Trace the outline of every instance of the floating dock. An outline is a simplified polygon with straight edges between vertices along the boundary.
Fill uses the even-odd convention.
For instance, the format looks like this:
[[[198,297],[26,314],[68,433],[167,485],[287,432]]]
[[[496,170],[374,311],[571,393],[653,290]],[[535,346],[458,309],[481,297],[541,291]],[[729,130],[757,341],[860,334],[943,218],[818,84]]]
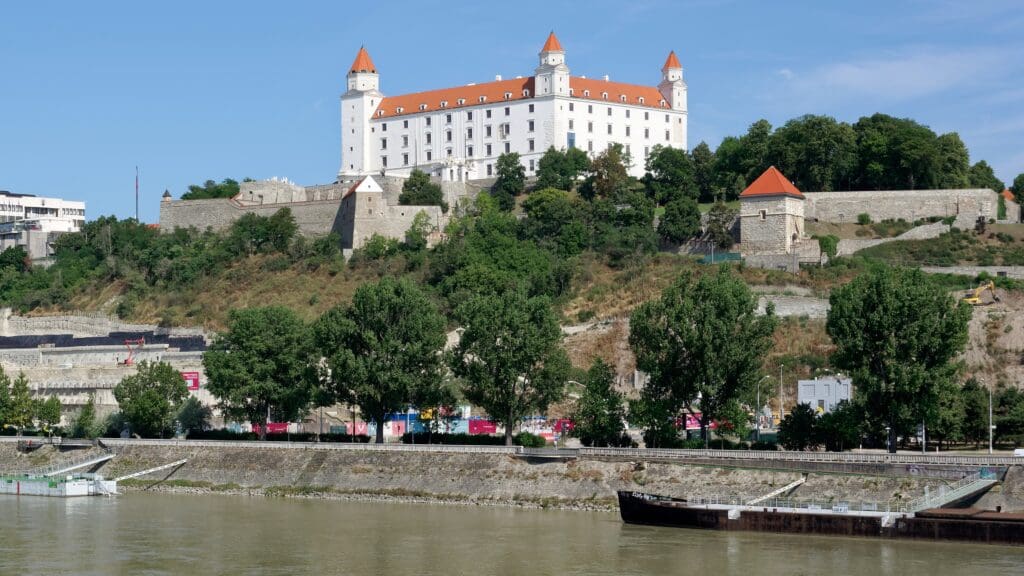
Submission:
[[[117,482],[113,480],[106,480],[102,475],[85,473],[60,476],[31,476],[27,475],[13,476],[0,476],[0,494],[54,497],[75,497],[82,496],[117,495]]]

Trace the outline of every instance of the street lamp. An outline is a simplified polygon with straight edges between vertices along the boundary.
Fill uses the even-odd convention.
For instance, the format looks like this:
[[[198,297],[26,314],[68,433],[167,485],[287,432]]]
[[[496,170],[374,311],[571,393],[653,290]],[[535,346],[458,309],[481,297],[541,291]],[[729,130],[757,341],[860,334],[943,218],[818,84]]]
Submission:
[[[995,427],[993,424],[992,397],[992,391],[989,387],[989,444],[988,453],[991,455],[993,452],[993,435]]]
[[[761,416],[760,393],[760,384],[766,379],[772,378],[770,375],[764,375],[757,383],[756,403],[755,412],[756,436],[756,441],[760,443]]]
[[[784,407],[783,384],[783,372],[784,364],[780,364],[779,369],[779,411],[779,415],[780,423],[784,416]]]

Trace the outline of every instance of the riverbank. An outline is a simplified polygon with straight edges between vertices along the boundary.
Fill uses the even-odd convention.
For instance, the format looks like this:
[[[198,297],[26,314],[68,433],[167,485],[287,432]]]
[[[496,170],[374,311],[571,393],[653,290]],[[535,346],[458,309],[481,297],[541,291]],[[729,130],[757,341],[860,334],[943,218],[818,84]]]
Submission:
[[[951,480],[881,474],[828,473],[816,470],[756,469],[733,466],[671,462],[640,458],[610,460],[525,458],[506,453],[404,451],[360,449],[326,450],[311,446],[272,447],[268,445],[150,444],[140,442],[112,445],[115,457],[98,471],[110,478],[188,458],[185,466],[121,483],[125,491],[146,489],[194,494],[218,493],[250,496],[429,502],[443,504],[584,510],[616,510],[615,495],[618,490],[634,490],[680,497],[727,497],[764,495],[806,476],[806,482],[788,495],[795,498],[813,498],[822,502],[859,501],[897,504],[923,495],[926,488],[935,491]],[[0,443],[0,469],[27,469],[83,456],[79,451],[61,453],[59,449],[48,445],[26,454],[17,451],[14,443]],[[996,504],[1010,510],[1024,502],[1024,475],[1011,469],[1012,486],[1001,487]]]

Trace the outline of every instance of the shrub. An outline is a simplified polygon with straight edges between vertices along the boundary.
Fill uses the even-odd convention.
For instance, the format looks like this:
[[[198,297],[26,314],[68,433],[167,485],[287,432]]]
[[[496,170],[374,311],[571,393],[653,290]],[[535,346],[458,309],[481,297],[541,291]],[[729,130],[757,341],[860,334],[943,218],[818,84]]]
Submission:
[[[751,450],[760,451],[774,451],[778,450],[778,446],[775,442],[767,441],[756,441],[751,443],[750,448]]]
[[[516,435],[513,439],[515,445],[531,448],[542,448],[546,446],[547,442],[542,436],[523,431]]]
[[[817,237],[821,251],[827,255],[830,259],[834,258],[837,254],[839,239],[836,235],[826,235]]]
[[[860,213],[857,217],[857,223],[861,225],[867,225],[872,223],[872,219],[868,213]]]

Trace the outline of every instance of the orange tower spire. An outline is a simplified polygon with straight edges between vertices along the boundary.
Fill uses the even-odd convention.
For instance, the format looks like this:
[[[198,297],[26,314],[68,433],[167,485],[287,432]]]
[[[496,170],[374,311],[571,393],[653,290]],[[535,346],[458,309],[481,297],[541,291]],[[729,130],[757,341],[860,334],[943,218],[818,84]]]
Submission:
[[[365,47],[361,47],[350,69],[350,72],[363,72],[376,73],[375,67]]]
[[[554,32],[551,31],[542,49],[542,52],[547,52],[556,51],[560,52],[564,51],[561,45]]]
[[[673,49],[669,54],[662,68],[663,71],[674,68],[682,68],[682,67]]]

